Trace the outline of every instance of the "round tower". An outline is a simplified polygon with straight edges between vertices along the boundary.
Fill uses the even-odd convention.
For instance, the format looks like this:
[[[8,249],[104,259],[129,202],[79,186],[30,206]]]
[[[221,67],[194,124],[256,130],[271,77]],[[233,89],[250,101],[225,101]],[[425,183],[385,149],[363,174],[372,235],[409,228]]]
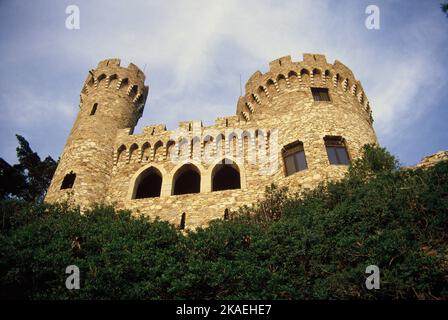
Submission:
[[[365,144],[378,143],[374,129],[371,107],[360,81],[356,79],[351,70],[341,62],[328,63],[324,55],[318,54],[304,54],[302,61],[294,62],[289,55],[270,62],[267,73],[255,72],[246,83],[244,96],[238,98],[237,115],[244,125],[268,129],[276,129],[278,138],[270,147],[280,159],[278,169],[270,179],[277,183],[286,185],[295,189],[311,188],[323,181],[342,177],[351,161],[361,155],[362,148]]]
[[[96,69],[90,71],[81,91],[78,115],[68,138],[47,194],[45,201],[54,202],[70,198],[83,207],[104,201],[108,188],[113,166],[113,147],[118,130],[128,128],[132,131],[143,111],[149,88],[144,84],[145,76],[139,68],[131,63],[127,68],[121,67],[119,59],[107,59],[99,63]]]

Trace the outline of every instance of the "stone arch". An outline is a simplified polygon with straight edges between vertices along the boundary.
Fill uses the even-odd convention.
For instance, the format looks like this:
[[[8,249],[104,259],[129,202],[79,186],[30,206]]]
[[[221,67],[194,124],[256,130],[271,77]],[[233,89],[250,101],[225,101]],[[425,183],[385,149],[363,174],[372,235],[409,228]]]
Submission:
[[[259,163],[259,164],[263,163],[268,160],[265,158],[267,157],[266,150],[265,134],[263,130],[257,129],[254,136],[255,140],[255,147],[257,159]]]
[[[334,87],[338,87],[340,82],[341,82],[341,77],[339,73],[336,73],[333,77],[333,85]]]
[[[232,157],[236,157],[239,153],[239,138],[236,132],[231,132],[228,137],[228,149],[231,154]]]
[[[215,154],[219,157],[223,156],[225,153],[225,138],[224,134],[218,134],[215,140],[215,150],[216,150]]]
[[[286,77],[282,74],[279,74],[277,77],[277,82],[279,90],[283,90],[286,89],[287,85],[286,81]]]
[[[277,92],[274,81],[272,79],[268,79],[270,80],[267,80],[266,85],[267,91],[269,92],[270,96],[272,96],[276,94]]]
[[[135,199],[137,191],[137,188],[142,178],[146,176],[141,174],[145,172],[145,171],[151,168],[158,171],[158,172],[162,178],[162,182],[161,187],[160,196],[169,196],[169,186],[166,184],[169,183],[168,176],[169,176],[163,167],[157,164],[150,163],[144,166],[134,173],[131,179],[131,182],[128,189],[128,194],[127,199]]]
[[[314,68],[312,72],[313,72],[313,83],[316,85],[321,85],[322,83],[322,73],[320,69],[316,68]]]
[[[213,142],[213,137],[209,135],[206,135],[203,139],[203,154],[204,160],[208,163],[212,158],[214,153]]]
[[[110,75],[108,81],[108,87],[111,88],[115,89],[116,84],[117,86],[118,79],[118,75],[116,74],[112,74],[114,75]]]
[[[259,86],[257,90],[257,94],[261,100],[262,103],[263,101],[263,100],[267,98],[266,92],[265,91],[263,87],[264,86]]]
[[[160,140],[158,140],[154,145],[153,158],[155,162],[158,161],[162,161],[163,159],[163,142]]]
[[[175,160],[177,159],[176,144],[177,143],[173,140],[169,140],[166,145],[166,159]]]
[[[310,73],[307,69],[303,68],[302,70],[301,68],[300,74],[300,78],[301,76],[302,83],[306,85],[310,83]]]
[[[252,138],[252,134],[248,130],[244,130],[241,136],[242,138],[243,149],[245,162],[246,161],[253,163],[251,160],[255,160],[255,158],[253,158]]]
[[[119,163],[124,161],[126,157],[126,147],[123,143],[117,150],[116,162]]]
[[[324,75],[323,80],[326,85],[329,82],[331,82],[332,76],[332,72],[330,70],[326,69],[324,73]]]
[[[291,86],[297,85],[298,81],[298,75],[296,71],[292,70],[290,72],[289,70],[288,77],[289,81]]]
[[[135,143],[134,143],[130,146],[129,151],[129,159],[127,160],[134,162],[138,161],[138,145]]]
[[[159,169],[153,166],[148,167],[142,172],[141,172],[137,178],[134,183],[134,190],[132,194],[132,198],[135,199],[149,198],[160,197],[161,194],[163,177]]]
[[[145,142],[142,146],[141,149],[141,160],[146,162],[149,161],[150,161],[150,146],[151,146],[149,142]]]
[[[246,175],[245,170],[244,163],[240,161],[236,158],[229,156],[223,156],[225,157],[220,157],[216,160],[208,167],[207,171],[203,173],[204,181],[204,191],[212,191],[212,187],[213,171],[216,166],[222,164],[230,164],[238,167],[238,169],[240,176],[240,185],[241,189],[246,189]]]
[[[172,189],[172,195],[178,195],[196,193],[201,193],[201,173],[198,167],[191,163],[186,163],[176,170],[173,176]]]
[[[105,79],[106,79],[106,74],[102,73],[104,74],[99,75],[97,79],[97,86],[99,86],[100,82]]]
[[[212,191],[218,191],[234,189],[241,189],[241,182],[240,171],[238,165],[234,161],[227,159],[223,159],[213,167],[211,174],[211,180]]]

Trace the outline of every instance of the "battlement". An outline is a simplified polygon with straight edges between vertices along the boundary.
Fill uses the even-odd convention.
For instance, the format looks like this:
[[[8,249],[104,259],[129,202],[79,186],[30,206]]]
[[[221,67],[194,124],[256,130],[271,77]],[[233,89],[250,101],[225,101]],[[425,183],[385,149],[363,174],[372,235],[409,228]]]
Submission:
[[[121,60],[117,58],[113,58],[109,59],[106,59],[102,61],[99,62],[97,66],[97,71],[101,69],[114,69],[118,68],[124,70],[126,70],[131,74],[135,75],[135,77],[139,78],[143,81],[145,80],[145,76],[143,72],[136,65],[132,63],[129,64],[127,68],[123,67],[120,66],[121,62]]]
[[[275,99],[285,93],[290,93],[293,91],[306,91],[310,94],[310,87],[328,88],[329,90],[344,94],[349,98],[357,100],[361,108],[366,112],[366,116],[372,121],[371,108],[360,81],[356,80],[351,70],[338,60],[331,64],[327,62],[325,55],[319,54],[303,54],[303,61],[293,62],[290,56],[285,56],[270,62],[268,72],[264,73],[257,71],[250,77],[245,86],[245,95],[239,98],[237,106],[237,114],[243,121],[251,121],[254,114],[262,112],[264,108],[268,109]]]
[[[69,198],[84,208],[104,202],[137,214],[181,224],[183,229],[206,226],[211,220],[228,216],[229,212],[252,203],[262,196],[266,187],[274,183],[281,187],[286,186],[292,192],[302,192],[313,188],[324,182],[343,177],[350,162],[361,155],[363,145],[378,142],[371,121],[370,108],[362,87],[349,68],[337,60],[331,65],[322,54],[303,54],[303,61],[295,62],[288,55],[271,61],[267,72],[256,71],[246,83],[244,95],[238,98],[236,115],[218,117],[211,125],[205,125],[199,120],[180,121],[175,129],[168,130],[165,124],[154,124],[143,127],[141,132],[134,133],[135,126],[142,113],[148,92],[143,72],[133,63],[123,68],[119,59],[107,59],[102,61],[88,74],[81,93],[81,106],[48,191],[45,202],[57,202]]]
[[[81,90],[80,107],[81,108],[86,96],[92,94],[98,90],[114,90],[116,93],[128,98],[135,106],[137,111],[138,117],[141,117],[143,110],[149,91],[149,87],[144,84],[145,80],[145,75],[137,66],[131,63],[126,68],[120,66],[120,59],[107,59],[98,63],[97,68],[89,71],[88,75]]]

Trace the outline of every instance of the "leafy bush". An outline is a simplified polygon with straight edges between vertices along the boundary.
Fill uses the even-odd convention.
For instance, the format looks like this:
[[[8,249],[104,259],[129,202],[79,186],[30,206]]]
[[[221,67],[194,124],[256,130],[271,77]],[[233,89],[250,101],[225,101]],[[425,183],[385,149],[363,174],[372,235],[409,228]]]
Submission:
[[[272,186],[267,189],[266,198],[251,208],[246,207],[226,221],[222,220],[213,221],[208,228],[183,233],[168,222],[153,221],[102,205],[82,215],[78,209],[60,205],[32,205],[21,202],[2,202],[0,207],[2,220],[0,239],[0,290],[2,298],[59,299],[420,299],[446,299],[448,295],[448,234],[448,162],[443,162],[429,169],[399,170],[396,160],[383,149],[373,146],[365,146],[363,159],[354,162],[345,179],[320,186],[300,197],[288,195],[287,190]],[[76,264],[81,270],[81,290],[65,289],[65,267]],[[365,286],[366,267],[370,265],[378,265],[381,273],[381,289],[368,291]]]

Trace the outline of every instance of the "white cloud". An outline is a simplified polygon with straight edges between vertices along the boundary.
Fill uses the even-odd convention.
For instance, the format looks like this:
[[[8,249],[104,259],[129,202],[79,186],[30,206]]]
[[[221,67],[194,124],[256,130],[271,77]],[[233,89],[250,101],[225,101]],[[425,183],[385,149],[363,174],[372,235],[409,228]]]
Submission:
[[[24,29],[28,32],[15,34],[14,42],[1,48],[5,49],[4,59],[20,67],[21,61],[30,59],[37,62],[48,55],[57,58],[59,64],[70,61],[63,70],[66,74],[84,69],[94,68],[98,60],[110,57],[121,57],[123,66],[132,61],[142,68],[146,64],[147,82],[150,86],[150,94],[146,109],[139,126],[165,122],[172,128],[178,121],[195,119],[210,123],[218,116],[234,113],[239,92],[238,81],[240,73],[245,80],[258,69],[266,71],[270,60],[289,54],[297,61],[304,52],[324,53],[331,64],[335,58],[345,63],[362,83],[373,106],[376,128],[382,136],[388,137],[398,132],[403,125],[415,122],[434,103],[446,82],[443,73],[446,68],[440,52],[448,38],[435,17],[442,12],[421,13],[412,17],[412,21],[397,12],[398,5],[387,1],[377,1],[382,15],[382,29],[378,31],[367,31],[364,26],[366,1],[336,3],[332,1],[222,1],[179,1],[134,1],[122,2],[100,1],[77,1],[81,12],[81,29],[75,32],[64,29],[64,5],[47,2],[48,23],[43,28],[36,27],[37,22],[31,19]],[[53,121],[63,122],[73,118],[77,110],[73,103],[49,91],[45,92],[25,84],[24,93],[20,103],[23,114],[7,106],[16,98],[4,89],[1,100],[8,102],[2,105],[8,115],[20,117],[10,125],[37,126]],[[53,71],[50,65],[45,65],[43,71],[50,75]],[[71,86],[81,87],[80,82]],[[439,10],[435,2],[434,9]]]

